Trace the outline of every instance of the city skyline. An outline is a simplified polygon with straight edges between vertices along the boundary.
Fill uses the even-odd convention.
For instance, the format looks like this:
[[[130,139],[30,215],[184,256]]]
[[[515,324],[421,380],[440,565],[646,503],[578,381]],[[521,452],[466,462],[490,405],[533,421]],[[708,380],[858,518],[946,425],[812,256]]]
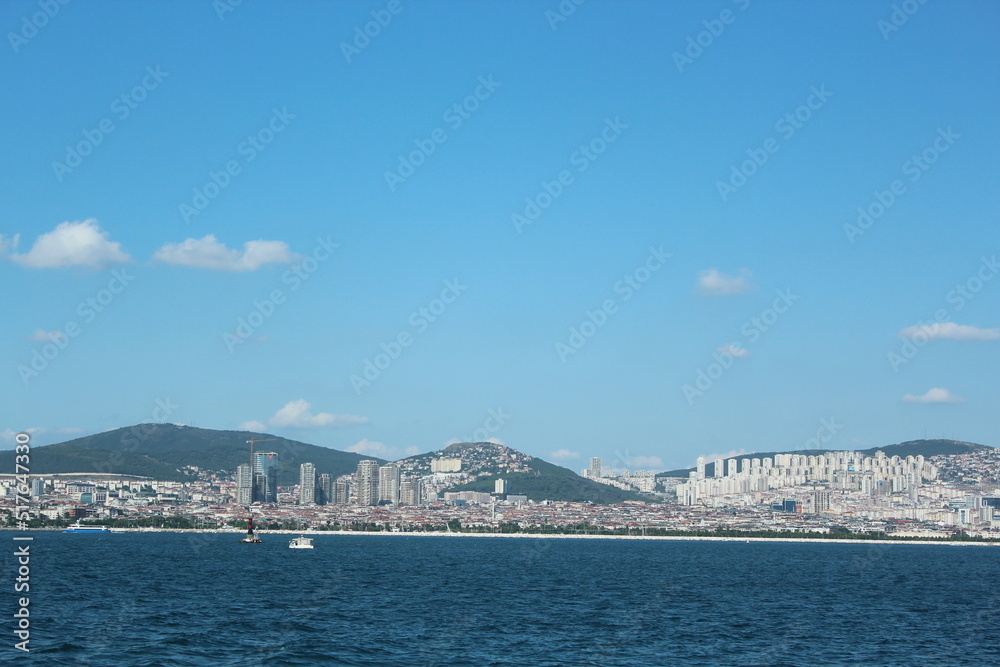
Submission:
[[[241,4],[219,17],[212,6],[143,4],[122,15],[109,6],[66,7],[29,37],[9,44],[17,64],[2,75],[9,89],[34,91],[4,113],[9,131],[0,240],[4,345],[0,361],[8,385],[0,448],[12,449],[16,432],[30,428],[36,447],[135,423],[168,422],[220,429],[249,429],[392,461],[455,441],[494,440],[577,471],[594,457],[640,469],[674,469],[726,453],[827,447],[853,451],[931,436],[996,445],[995,412],[1000,333],[1000,232],[995,223],[996,76],[996,4],[923,5],[899,24],[890,5],[782,5],[741,1],[719,5],[635,2],[642,20],[610,3],[588,3],[555,20],[545,8],[514,3],[406,4],[385,23],[385,5],[319,4],[311,14],[266,4]]]

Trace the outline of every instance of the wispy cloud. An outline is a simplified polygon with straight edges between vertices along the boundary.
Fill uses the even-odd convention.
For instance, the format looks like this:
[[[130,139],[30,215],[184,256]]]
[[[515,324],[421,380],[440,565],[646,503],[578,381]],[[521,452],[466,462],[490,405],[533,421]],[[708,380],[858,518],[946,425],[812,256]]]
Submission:
[[[723,273],[714,268],[699,272],[696,290],[701,296],[717,296],[741,294],[750,291],[754,286],[748,281],[752,275],[750,271],[744,268],[740,270],[740,276],[732,276]]]
[[[34,438],[57,436],[78,435],[84,432],[82,428],[74,427],[60,427],[56,428],[38,427],[30,427],[17,431],[6,429],[0,432],[0,443],[7,444],[14,444],[16,435],[21,432],[25,432],[29,434]]]
[[[924,325],[917,325],[904,328],[898,333],[899,337],[912,339],[920,334],[930,340],[939,339],[946,339],[964,341],[975,341],[996,340],[1000,339],[1000,328],[982,328],[966,325],[962,325],[952,322],[943,322]]]
[[[253,271],[267,264],[291,264],[301,257],[293,253],[285,242],[260,240],[245,242],[243,252],[228,247],[218,241],[214,235],[210,234],[200,239],[189,238],[180,243],[167,243],[153,254],[153,261],[168,264],[223,271]]]
[[[749,350],[738,343],[727,344],[717,348],[717,352],[721,354],[727,354],[740,359],[749,357],[750,353]]]
[[[563,448],[553,452],[549,455],[551,459],[559,461],[569,461],[581,458],[580,457],[580,453]]]
[[[313,427],[346,426],[368,423],[368,418],[356,415],[337,415],[325,412],[315,413],[310,412],[311,404],[303,398],[289,402],[275,413],[269,420],[269,425],[281,427]]]
[[[656,456],[644,456],[643,455],[628,458],[627,465],[633,469],[664,469],[664,464],[661,458]]]
[[[957,403],[964,402],[966,399],[953,394],[945,388],[931,388],[924,394],[919,396],[907,394],[903,397],[903,401],[908,402],[927,404],[936,403]]]
[[[403,449],[386,445],[381,442],[364,439],[348,447],[346,451],[389,460],[397,460],[404,457],[416,455],[420,453],[417,447],[410,447]]]
[[[62,332],[58,330],[49,331],[39,328],[34,331],[28,338],[28,340],[40,342],[50,342],[61,336]]]
[[[715,461],[727,459],[746,454],[749,453],[743,448],[735,449],[722,453],[714,453],[703,456],[705,457],[707,463],[711,463]],[[695,467],[693,463],[691,467]]]
[[[345,414],[339,415],[326,412],[313,413],[311,404],[304,399],[296,399],[288,402],[267,420],[267,424],[257,420],[246,421],[240,424],[240,430],[261,431],[269,426],[274,427],[307,428],[349,426],[368,423],[368,418],[359,415]]]
[[[266,430],[267,426],[263,423],[259,421],[247,421],[241,423],[238,428],[243,431],[262,432]]]
[[[16,253],[20,240],[19,234],[9,238],[0,237],[0,255],[5,255],[13,262],[31,268],[63,268],[75,266],[81,266],[99,269],[130,262],[132,258],[121,249],[120,243],[110,241],[108,232],[102,231],[94,218],[82,221],[63,222],[52,231],[39,236],[27,253]]]

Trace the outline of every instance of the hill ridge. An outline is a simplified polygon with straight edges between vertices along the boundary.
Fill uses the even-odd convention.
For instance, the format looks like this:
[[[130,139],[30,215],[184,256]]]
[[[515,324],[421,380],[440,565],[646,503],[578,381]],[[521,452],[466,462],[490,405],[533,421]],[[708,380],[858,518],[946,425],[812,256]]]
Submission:
[[[31,474],[61,473],[65,472],[139,475],[167,481],[186,481],[194,477],[183,469],[192,465],[205,470],[235,471],[237,465],[250,461],[248,439],[274,438],[257,446],[255,451],[279,451],[278,483],[284,486],[298,481],[298,464],[305,462],[315,463],[318,472],[337,476],[355,471],[358,461],[368,458],[383,462],[384,460],[302,442],[267,433],[253,431],[212,429],[165,423],[143,423],[110,430],[48,445],[31,447]],[[14,470],[14,450],[0,451],[0,464]]]

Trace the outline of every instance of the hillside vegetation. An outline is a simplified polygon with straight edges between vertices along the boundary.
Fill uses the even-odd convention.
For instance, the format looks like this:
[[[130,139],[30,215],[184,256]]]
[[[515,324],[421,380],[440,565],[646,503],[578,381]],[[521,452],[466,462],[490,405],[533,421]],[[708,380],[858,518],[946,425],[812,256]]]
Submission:
[[[336,476],[353,472],[360,460],[368,457],[270,435],[244,431],[215,430],[167,424],[139,424],[79,438],[62,443],[31,448],[31,470],[33,474],[58,473],[116,473],[146,476],[169,481],[182,481],[192,477],[181,470],[186,466],[219,471],[234,471],[239,464],[249,462],[249,439],[275,438],[255,445],[255,451],[273,451],[279,454],[278,485],[290,485],[298,482],[299,464],[311,461],[319,473],[330,473]],[[0,465],[5,470],[14,470],[14,451],[2,451],[0,455]]]

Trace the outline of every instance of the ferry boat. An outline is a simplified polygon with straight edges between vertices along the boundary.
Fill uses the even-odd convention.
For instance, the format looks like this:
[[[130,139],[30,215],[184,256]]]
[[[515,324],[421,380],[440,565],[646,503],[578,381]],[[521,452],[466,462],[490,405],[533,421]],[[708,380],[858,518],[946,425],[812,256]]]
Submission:
[[[89,524],[85,525],[77,521],[77,522],[65,528],[62,532],[71,533],[110,533],[111,529],[106,526],[102,525]]]
[[[312,539],[304,536],[300,536],[292,539],[289,543],[289,548],[294,549],[313,549]]]

